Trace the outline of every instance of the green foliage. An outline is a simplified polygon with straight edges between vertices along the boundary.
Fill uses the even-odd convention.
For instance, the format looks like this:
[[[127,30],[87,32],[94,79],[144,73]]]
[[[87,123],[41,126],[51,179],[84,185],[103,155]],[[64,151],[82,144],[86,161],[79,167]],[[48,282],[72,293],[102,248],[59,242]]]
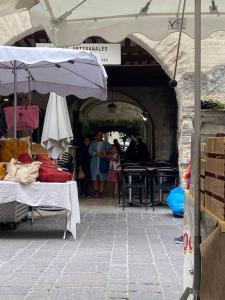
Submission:
[[[145,127],[144,121],[140,120],[125,120],[127,119],[121,120],[115,120],[111,119],[113,120],[92,120],[88,122],[89,132],[89,134],[94,134],[98,131],[100,130],[104,132],[118,131],[119,132],[125,134],[129,137],[134,136],[139,137],[143,137],[144,131],[144,125]]]

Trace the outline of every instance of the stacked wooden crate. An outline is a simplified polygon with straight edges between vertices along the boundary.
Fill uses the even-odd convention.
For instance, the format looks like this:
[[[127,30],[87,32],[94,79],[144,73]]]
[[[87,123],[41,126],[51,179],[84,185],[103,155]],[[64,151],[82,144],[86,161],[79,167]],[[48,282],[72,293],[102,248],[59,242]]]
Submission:
[[[200,186],[201,206],[205,207],[205,194],[204,196],[205,190],[205,184],[206,166],[206,143],[201,143],[201,153],[200,170]]]
[[[225,221],[225,137],[214,137],[207,139],[206,148],[205,168],[204,197],[204,204],[205,208],[212,212],[216,216]]]

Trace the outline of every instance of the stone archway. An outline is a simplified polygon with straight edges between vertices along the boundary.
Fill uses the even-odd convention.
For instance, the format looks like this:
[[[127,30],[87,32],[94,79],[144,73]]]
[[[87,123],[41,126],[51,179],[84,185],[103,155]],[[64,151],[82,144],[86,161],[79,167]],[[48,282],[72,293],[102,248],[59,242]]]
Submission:
[[[79,109],[80,115],[83,121],[84,122],[96,120],[101,121],[107,121],[111,120],[113,124],[111,128],[119,128],[124,127],[123,121],[133,120],[141,121],[145,129],[144,138],[150,153],[150,158],[153,159],[155,150],[154,143],[154,122],[152,117],[149,112],[145,122],[143,122],[142,117],[142,113],[147,111],[143,105],[130,95],[125,94],[117,91],[110,90],[108,100],[110,100],[106,102],[102,102],[91,98],[87,101],[83,103]],[[117,113],[113,114],[109,114],[107,111],[107,107],[111,100],[117,105]],[[113,123],[113,119],[116,119],[116,125]],[[112,93],[114,95],[112,100]]]

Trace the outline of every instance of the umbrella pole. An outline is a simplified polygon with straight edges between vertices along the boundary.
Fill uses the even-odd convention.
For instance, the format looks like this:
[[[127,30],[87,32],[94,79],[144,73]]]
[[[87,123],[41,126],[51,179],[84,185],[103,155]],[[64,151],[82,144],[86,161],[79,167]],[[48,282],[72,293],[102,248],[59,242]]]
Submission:
[[[194,299],[200,299],[200,295],[201,269],[201,259],[200,248],[201,238],[200,203],[200,148],[201,126],[201,0],[195,0],[195,92],[194,97],[195,101],[194,108],[195,115],[194,116],[194,151],[195,155],[193,159],[194,183],[194,240],[194,276],[193,289]]]
[[[187,287],[186,289],[180,298],[180,300],[187,300],[192,293],[195,300],[200,300],[201,269],[201,259],[200,248],[201,238],[200,205],[200,146],[201,124],[201,0],[195,0],[195,77],[194,100],[194,149],[193,153],[195,154],[192,160],[193,164],[192,165],[194,176],[194,241],[194,273],[193,288]]]
[[[14,82],[14,137],[16,140],[17,136],[17,78],[16,65],[16,61],[14,61],[13,66]]]

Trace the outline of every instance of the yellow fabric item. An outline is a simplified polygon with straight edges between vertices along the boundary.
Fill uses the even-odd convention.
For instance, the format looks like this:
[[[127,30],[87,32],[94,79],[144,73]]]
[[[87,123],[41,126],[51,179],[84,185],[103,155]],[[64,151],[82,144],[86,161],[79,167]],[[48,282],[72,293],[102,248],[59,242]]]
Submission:
[[[3,180],[6,174],[6,164],[1,162],[0,163],[0,180]]]
[[[29,184],[36,181],[39,175],[39,169],[42,163],[38,161],[33,162],[29,164],[25,164],[21,163],[14,159],[11,159],[11,160],[7,167],[7,174],[4,179],[4,180],[13,181],[24,184]]]
[[[11,162],[9,161],[13,158],[17,159],[21,153],[28,153],[28,144],[27,142],[22,140],[18,140],[14,139],[15,140],[6,140],[0,141],[0,161],[7,162]]]

